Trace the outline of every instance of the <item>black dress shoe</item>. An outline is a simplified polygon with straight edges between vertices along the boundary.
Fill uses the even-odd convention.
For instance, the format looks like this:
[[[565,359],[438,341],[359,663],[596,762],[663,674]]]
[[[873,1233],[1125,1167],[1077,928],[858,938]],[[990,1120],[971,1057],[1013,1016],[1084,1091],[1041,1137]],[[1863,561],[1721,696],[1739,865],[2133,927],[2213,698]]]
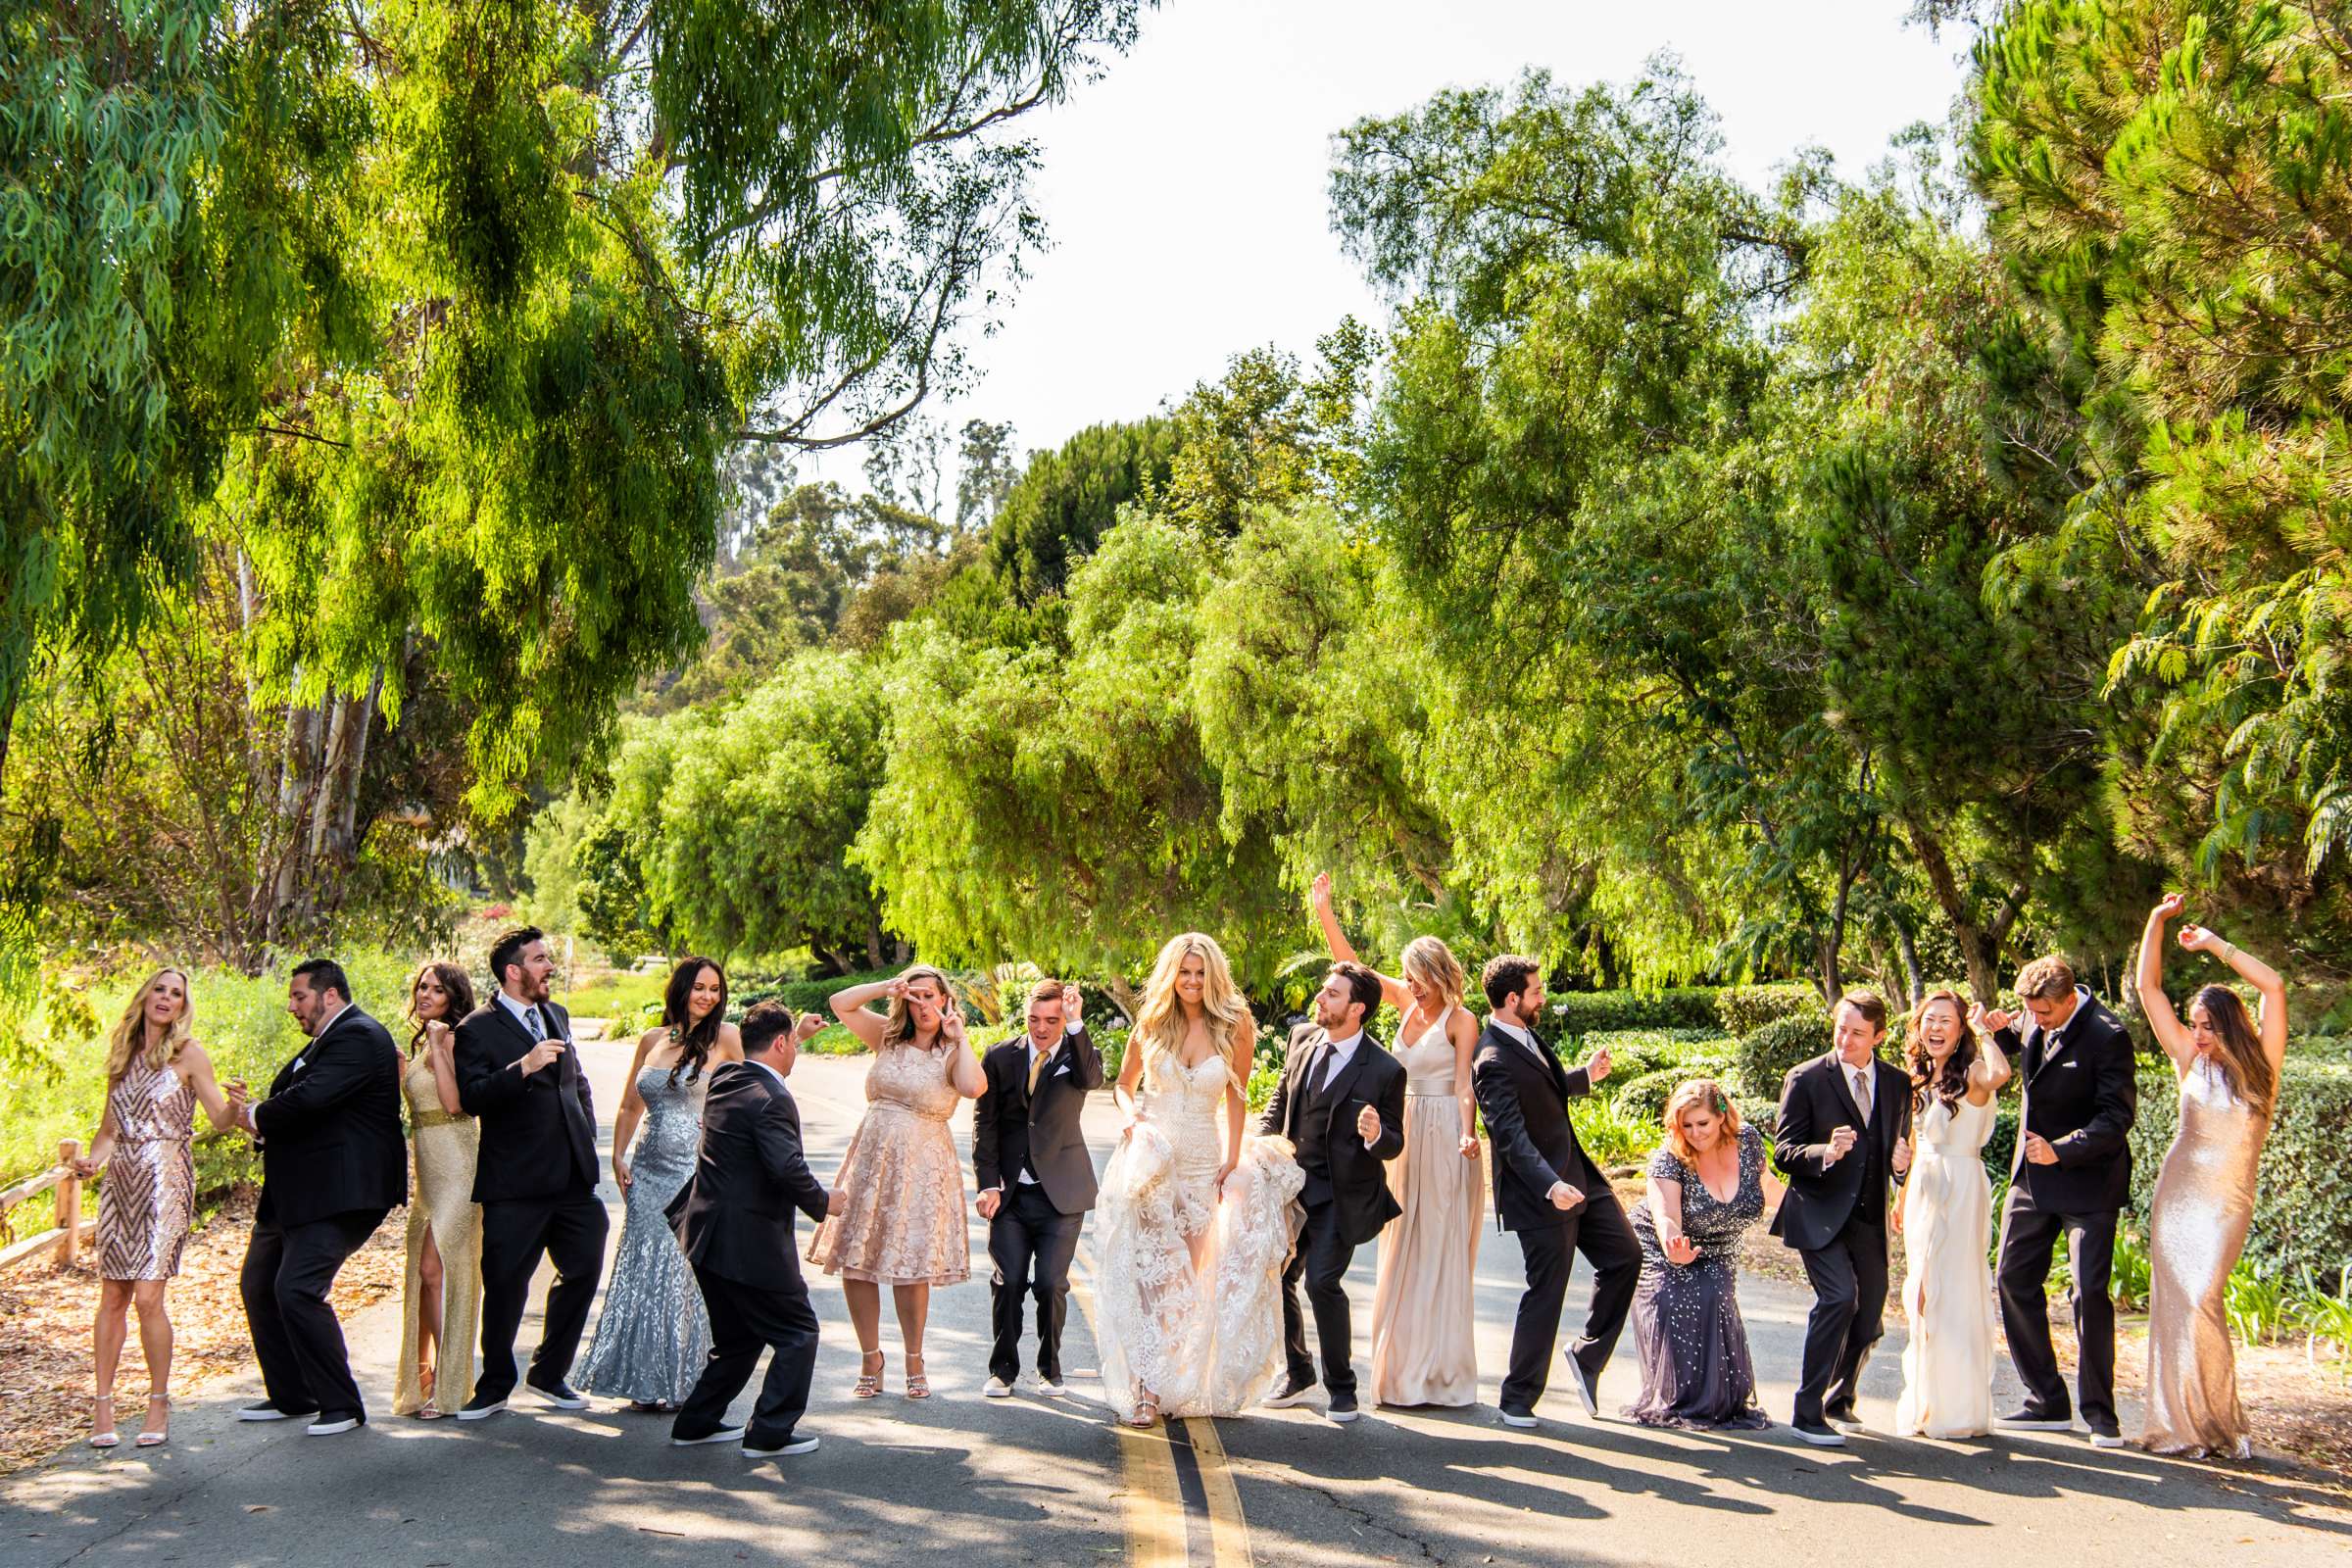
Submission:
[[[457,1414],[457,1420],[468,1422],[481,1420],[505,1410],[508,1405],[508,1396],[478,1393]]]
[[[1801,1441],[1816,1446],[1833,1447],[1845,1446],[1846,1441],[1843,1435],[1827,1425],[1819,1422],[1792,1422],[1792,1430]]]
[[[537,1397],[557,1408],[574,1410],[587,1408],[589,1400],[561,1379],[551,1386],[526,1381],[526,1386]]]
[[[313,1417],[318,1413],[316,1408],[282,1408],[270,1401],[264,1401],[243,1407],[237,1412],[237,1420],[245,1422],[269,1422]]]

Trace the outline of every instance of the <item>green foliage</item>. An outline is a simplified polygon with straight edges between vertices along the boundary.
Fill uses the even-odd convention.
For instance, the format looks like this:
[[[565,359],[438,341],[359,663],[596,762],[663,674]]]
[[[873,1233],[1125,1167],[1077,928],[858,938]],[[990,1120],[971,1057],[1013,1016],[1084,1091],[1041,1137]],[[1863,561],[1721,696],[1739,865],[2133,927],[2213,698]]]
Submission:
[[[1777,1101],[1787,1073],[1804,1061],[1828,1052],[1834,1043],[1828,1016],[1817,1010],[1786,1015],[1751,1032],[1740,1042],[1735,1063],[1740,1091],[1749,1096]]]
[[[2332,1278],[2352,1261],[2352,1174],[2348,1174],[2341,1153],[2352,1133],[2352,1066],[2322,1052],[2307,1054],[2299,1038],[2290,1043],[2274,1120],[2266,1142],[2258,1174],[2253,1224],[2243,1253],[2246,1263],[2273,1284],[2308,1273]],[[2133,1208],[2145,1216],[2180,1116],[2177,1083],[2169,1064],[2148,1067],[2139,1074],[2138,1111],[2131,1135]]]
[[[2352,907],[2340,855],[2352,838],[2352,710],[2344,680],[2347,521],[2340,479],[2352,412],[2352,350],[2340,328],[2352,300],[2352,139],[2344,130],[2352,66],[2332,8],[2237,0],[2033,0],[2005,8],[1979,43],[1972,157],[1998,249],[2081,376],[2072,394],[2104,479],[2072,502],[2064,535],[2019,549],[2014,581],[2057,582],[2091,541],[2121,539],[2138,557],[2135,634],[2113,650],[2104,696],[2133,717],[2113,746],[2127,842],[2268,924],[2305,972],[2344,978],[2340,933]]]
[[[1611,1054],[1612,1077],[1628,1078],[1687,1062],[1728,1057],[1736,1044],[1711,1030],[1691,1028],[1665,1028],[1600,1031],[1578,1038],[1570,1054],[1605,1049]]]
[[[1594,1096],[1569,1102],[1569,1114],[1582,1149],[1606,1172],[1641,1166],[1662,1139],[1662,1131],[1655,1117],[1630,1116],[1605,1098]]]
[[[1152,416],[1141,421],[1091,426],[1072,436],[1058,450],[1037,452],[1011,486],[991,524],[988,560],[992,570],[1016,599],[1029,600],[1062,589],[1076,561],[1090,554],[1128,505],[1146,502],[1167,482],[1176,446],[1176,432],[1168,420]]]
[[[1776,986],[1726,987],[1715,993],[1716,1013],[1723,1030],[1733,1037],[1743,1038],[1768,1023],[1792,1015],[1819,1011],[1820,993],[1803,985],[1780,985]]]
[[[1623,990],[1552,995],[1549,1005],[1560,1038],[1583,1040],[1587,1035],[1634,1030],[1694,1030],[1713,1035],[1717,1025],[1716,992],[1710,988],[1685,988],[1650,992]]]
[[[796,1014],[823,1009],[837,992],[888,979],[898,971],[894,969],[880,969],[817,979],[777,982],[747,982],[736,989],[732,1002],[744,1009],[765,1001],[780,1001]]]
[[[1659,1122],[1667,1101],[1676,1087],[1691,1076],[1678,1067],[1665,1067],[1646,1071],[1620,1084],[1613,1084],[1609,1099],[1611,1104],[1620,1115],[1636,1121]]]

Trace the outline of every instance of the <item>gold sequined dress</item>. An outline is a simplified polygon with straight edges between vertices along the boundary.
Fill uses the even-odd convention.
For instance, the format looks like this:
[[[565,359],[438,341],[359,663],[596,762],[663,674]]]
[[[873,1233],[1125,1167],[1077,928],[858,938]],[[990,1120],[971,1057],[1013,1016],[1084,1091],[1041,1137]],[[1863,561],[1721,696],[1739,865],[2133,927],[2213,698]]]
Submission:
[[[441,1105],[428,1052],[420,1051],[406,1067],[401,1081],[410,1118],[415,1179],[406,1241],[403,1342],[396,1374],[394,1413],[411,1415],[426,1406],[417,1368],[422,1292],[421,1265],[426,1235],[433,1239],[443,1269],[436,1375],[430,1405],[444,1414],[456,1413],[472,1396],[481,1293],[481,1209],[471,1199],[479,1141],[479,1123],[469,1115],[448,1113]]]
[[[2238,1397],[2226,1305],[2226,1286],[2250,1229],[2258,1165],[2269,1122],[2230,1089],[2210,1059],[2202,1057],[2180,1078],[2180,1122],[2160,1173],[2150,1210],[2151,1282],[2144,1445],[2157,1452],[2250,1457],[2247,1424]]]
[[[948,1048],[929,1052],[905,1044],[880,1050],[865,1081],[868,1109],[853,1137],[834,1186],[844,1197],[845,1208],[816,1227],[807,1257],[826,1273],[878,1284],[955,1284],[969,1278],[969,1250],[961,1171],[948,1120],[961,1098],[947,1079]]]
[[[101,1277],[110,1280],[163,1280],[176,1276],[192,1218],[194,1180],[191,1146],[196,1092],[172,1063],[157,1067],[135,1058],[123,1076],[109,1088],[108,1102],[115,1129],[115,1145],[99,1189],[98,1249]]]

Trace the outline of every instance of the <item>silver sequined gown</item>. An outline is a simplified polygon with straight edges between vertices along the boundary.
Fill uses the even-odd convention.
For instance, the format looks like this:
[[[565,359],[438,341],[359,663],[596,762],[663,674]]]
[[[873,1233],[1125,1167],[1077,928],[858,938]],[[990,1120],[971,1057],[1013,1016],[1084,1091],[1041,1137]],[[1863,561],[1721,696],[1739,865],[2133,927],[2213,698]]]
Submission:
[[[712,1335],[700,1291],[662,1210],[691,1178],[697,1161],[707,1078],[681,1075],[673,1087],[667,1066],[642,1068],[635,1084],[647,1109],[629,1159],[632,1181],[626,1197],[624,1224],[603,1306],[578,1383],[585,1392],[645,1402],[682,1403],[705,1367]]]

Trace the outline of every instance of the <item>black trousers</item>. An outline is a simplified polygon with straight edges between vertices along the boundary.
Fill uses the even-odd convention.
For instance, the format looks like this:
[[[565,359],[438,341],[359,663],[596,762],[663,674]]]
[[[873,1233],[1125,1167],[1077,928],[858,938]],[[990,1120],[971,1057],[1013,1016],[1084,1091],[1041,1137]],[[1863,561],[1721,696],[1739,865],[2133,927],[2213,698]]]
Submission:
[[[1846,1417],[1854,1410],[1859,1378],[1873,1347],[1882,1339],[1888,1281],[1888,1237],[1883,1221],[1872,1223],[1880,1212],[1865,1201],[1826,1248],[1799,1252],[1816,1299],[1808,1317],[1799,1381],[1794,1401],[1794,1421],[1800,1425],[1821,1425],[1828,1410]]]
[[[1575,1254],[1582,1253],[1594,1273],[1586,1327],[1566,1351],[1595,1388],[1620,1337],[1639,1284],[1642,1252],[1624,1209],[1614,1195],[1601,1188],[1575,1208],[1559,1213],[1558,1222],[1519,1231],[1527,1284],[1518,1306],[1507,1374],[1498,1392],[1498,1407],[1511,1413],[1531,1413],[1548,1386],[1549,1365]]]
[[[1284,1272],[1283,1315],[1286,1357],[1291,1381],[1303,1385],[1315,1381],[1315,1365],[1307,1350],[1300,1298],[1301,1282],[1314,1318],[1322,1362],[1324,1387],[1331,1396],[1353,1395],[1357,1386],[1351,1363],[1351,1322],[1344,1282],[1355,1246],[1341,1239],[1336,1203],[1326,1200],[1305,1204],[1305,1221]]]
[[[529,1285],[543,1255],[553,1261],[557,1276],[546,1298],[541,1341],[531,1360],[530,1379],[535,1386],[553,1387],[566,1379],[587,1323],[600,1277],[609,1223],[606,1209],[591,1188],[553,1198],[489,1201],[482,1203],[482,1363],[475,1397],[503,1398],[513,1392],[517,1376],[514,1346],[527,1300]]]
[[[763,1348],[773,1354],[743,1442],[747,1447],[776,1447],[789,1441],[808,1406],[818,1347],[819,1327],[804,1281],[784,1289],[761,1288],[719,1277],[699,1266],[694,1269],[711,1325],[713,1343],[705,1368],[673,1423],[673,1438],[704,1438],[725,1426],[728,1408],[748,1382]]]
[[[988,1250],[995,1270],[992,1279],[993,1342],[989,1365],[991,1374],[1010,1385],[1018,1373],[1025,1297],[1035,1296],[1039,1340],[1036,1365],[1041,1378],[1060,1382],[1060,1344],[1066,1318],[1069,1271],[1085,1217],[1084,1211],[1065,1214],[1055,1208],[1040,1183],[1008,1183],[1002,1205],[990,1223]]]
[[[239,1280],[255,1352],[270,1402],[290,1415],[317,1411],[332,1417],[365,1417],[364,1399],[349,1367],[346,1344],[327,1296],[344,1261],[367,1242],[389,1210],[356,1210],[294,1226],[256,1220]]]
[[[2120,1432],[2114,1397],[2115,1334],[2110,1279],[2118,1214],[2113,1210],[2070,1215],[2038,1210],[2022,1185],[2011,1189],[2004,1216],[1996,1281],[2005,1337],[2026,1395],[2026,1411],[2038,1418],[2069,1419],[2069,1399],[2051,1343],[2045,1288],[2054,1243],[2062,1233],[2068,1242],[2071,1277],[2070,1297],[2078,1341],[2078,1387],[2081,1414],[2093,1432]]]

